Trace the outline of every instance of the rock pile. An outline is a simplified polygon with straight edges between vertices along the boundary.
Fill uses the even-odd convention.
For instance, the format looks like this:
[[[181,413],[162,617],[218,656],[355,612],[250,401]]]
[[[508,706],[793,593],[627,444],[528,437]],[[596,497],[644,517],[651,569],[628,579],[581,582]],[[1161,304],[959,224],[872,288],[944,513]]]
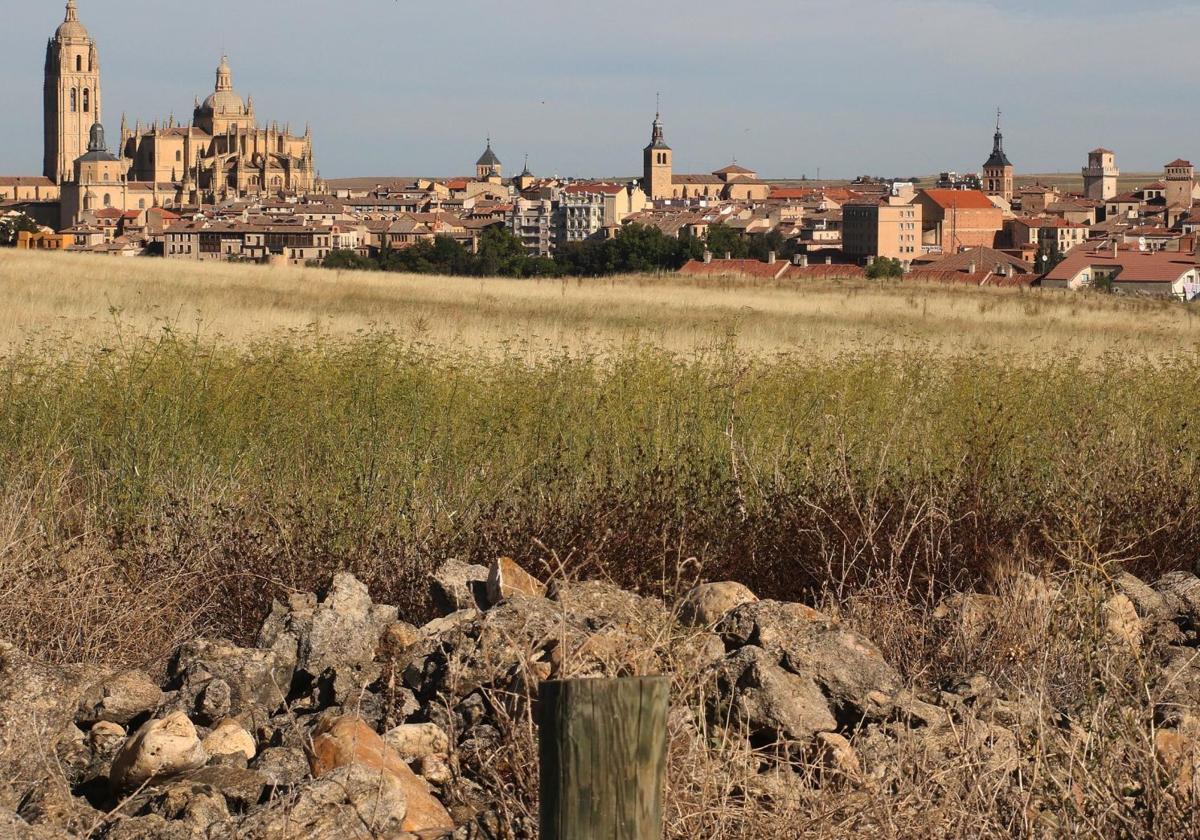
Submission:
[[[811,607],[762,599],[736,582],[701,584],[672,607],[601,582],[542,582],[505,557],[489,568],[449,561],[431,577],[432,600],[442,615],[421,627],[404,622],[394,607],[373,603],[366,587],[349,574],[338,574],[322,597],[306,593],[274,605],[252,648],[213,638],[193,640],[176,651],[161,682],[135,670],[108,675],[94,668],[45,666],[0,642],[0,836],[24,838],[248,838],[252,840],[320,840],[353,837],[530,837],[535,827],[496,801],[497,777],[510,787],[537,775],[512,745],[544,679],[672,673],[676,680],[672,727],[745,742],[763,784],[748,795],[777,795],[782,773],[805,773],[817,788],[860,786],[893,751],[900,733],[919,732],[923,751],[951,760],[967,752],[989,773],[1015,774],[1021,762],[1015,730],[1038,725],[1039,709],[1004,697],[982,676],[968,675],[934,696],[914,694],[871,641]],[[1128,574],[1117,579],[1103,612],[1106,629],[1124,644],[1140,648],[1149,636],[1166,637],[1156,749],[1165,771],[1184,789],[1200,785],[1200,656],[1200,579],[1180,573],[1148,585]],[[993,596],[962,595],[947,599],[935,615],[969,639],[981,638],[1000,606]],[[1054,598],[1048,587],[1029,584],[1018,597],[1035,607]]]

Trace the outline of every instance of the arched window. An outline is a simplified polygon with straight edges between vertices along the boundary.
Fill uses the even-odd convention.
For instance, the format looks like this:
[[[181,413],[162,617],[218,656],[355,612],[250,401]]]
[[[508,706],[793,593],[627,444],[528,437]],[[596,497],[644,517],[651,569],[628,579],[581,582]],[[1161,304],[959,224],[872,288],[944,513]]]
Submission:
[[[181,161],[182,159],[182,152],[178,150],[177,149],[175,158],[177,162]]]
[[[72,88],[70,92],[70,111],[73,113],[77,112],[78,108],[78,92],[76,89]]]
[[[90,110],[90,92],[88,88],[84,88],[82,98],[83,108],[83,112],[88,113]]]
[[[111,206],[111,194],[105,194],[103,198],[103,203],[106,208]]]
[[[77,54],[76,59],[76,72],[82,72],[82,56]]]

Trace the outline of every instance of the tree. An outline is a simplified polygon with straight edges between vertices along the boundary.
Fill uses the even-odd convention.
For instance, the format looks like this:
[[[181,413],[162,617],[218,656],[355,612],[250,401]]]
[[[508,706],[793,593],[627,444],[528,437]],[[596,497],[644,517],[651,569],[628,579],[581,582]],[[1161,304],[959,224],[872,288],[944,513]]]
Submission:
[[[477,276],[494,276],[517,277],[526,276],[528,255],[521,240],[506,227],[499,225],[495,225],[485,229],[480,241],[478,253],[475,258],[472,273]]]
[[[361,255],[352,250],[344,249],[334,249],[319,263],[322,267],[345,270],[378,270],[379,266],[377,262],[369,257]]]
[[[878,257],[866,268],[866,277],[871,279],[900,278],[904,276],[904,268],[902,263],[898,259],[882,257]]]
[[[1058,248],[1056,243],[1052,245],[1048,240],[1043,240],[1040,245],[1038,253],[1035,259],[1035,266],[1037,270],[1043,274],[1049,273],[1055,267],[1065,259],[1065,254]]]
[[[37,233],[41,228],[28,216],[24,214],[11,215],[0,219],[0,247],[15,247],[19,232]]]
[[[707,236],[707,248],[718,258],[724,258],[727,254],[734,259],[746,259],[749,255],[749,245],[735,230],[721,223],[709,226]]]

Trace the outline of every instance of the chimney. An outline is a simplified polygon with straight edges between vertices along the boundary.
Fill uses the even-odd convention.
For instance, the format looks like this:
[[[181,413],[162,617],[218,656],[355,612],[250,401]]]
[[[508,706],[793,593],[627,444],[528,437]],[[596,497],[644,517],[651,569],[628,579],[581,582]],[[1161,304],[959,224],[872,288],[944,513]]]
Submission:
[[[825,264],[828,265],[832,265],[832,257],[828,256],[825,259]]]
[[[705,250],[703,253],[703,262],[710,265],[713,259],[713,255],[711,251]]]
[[[977,267],[975,262],[971,262],[968,266],[967,273],[972,275],[976,273],[976,269]]]
[[[770,251],[768,255],[767,263],[771,265],[776,264],[777,256],[775,251]]]
[[[732,253],[727,251],[724,256],[724,260],[728,261],[732,260]]]
[[[799,256],[799,261],[800,259],[799,265],[802,267],[808,267],[808,256],[805,254]]]
[[[1118,241],[1115,237],[1113,240],[1113,258],[1114,260],[1118,259],[1119,255],[1118,253],[1119,249],[1119,245]]]

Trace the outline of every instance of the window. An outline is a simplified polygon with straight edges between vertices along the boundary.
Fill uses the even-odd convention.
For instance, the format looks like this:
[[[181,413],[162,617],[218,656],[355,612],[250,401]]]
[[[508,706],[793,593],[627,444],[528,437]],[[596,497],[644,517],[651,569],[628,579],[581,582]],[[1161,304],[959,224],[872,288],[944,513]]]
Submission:
[[[85,88],[83,90],[82,100],[83,106],[82,110],[86,113],[90,111],[90,93],[89,89]]]
[[[82,72],[82,56],[77,54],[76,59],[76,72]]]
[[[103,198],[103,203],[106,208],[111,206],[111,194],[105,194]]]
[[[139,199],[139,209],[145,209],[145,199]]]
[[[70,112],[75,113],[78,109],[78,93],[76,89],[72,88],[70,92]]]
[[[182,151],[178,150],[177,149],[175,158],[177,162],[181,161],[182,159]]]

